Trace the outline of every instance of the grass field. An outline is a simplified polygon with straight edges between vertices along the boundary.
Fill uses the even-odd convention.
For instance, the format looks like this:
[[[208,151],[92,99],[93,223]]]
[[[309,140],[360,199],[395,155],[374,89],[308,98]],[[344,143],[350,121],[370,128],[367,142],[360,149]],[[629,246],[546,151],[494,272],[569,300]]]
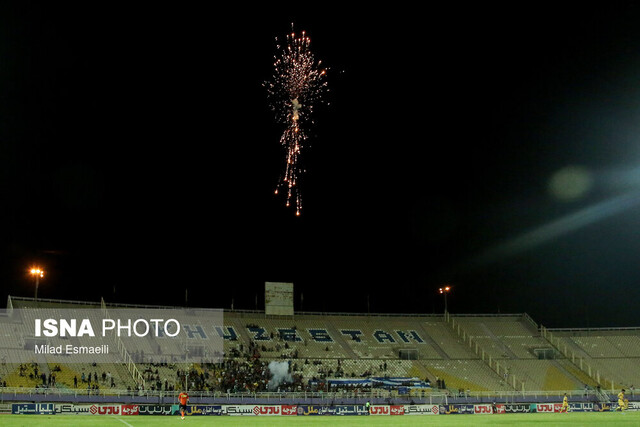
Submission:
[[[278,417],[251,417],[205,416],[188,417],[183,421],[177,416],[101,416],[79,415],[0,415],[0,424],[4,427],[35,427],[39,426],[70,427],[93,426],[118,427],[209,426],[293,426],[297,427],[316,426],[340,427],[345,426],[428,426],[432,425],[445,426],[581,426],[589,425],[598,426],[640,426],[640,412],[629,412],[625,413],[607,412],[605,413],[533,414],[478,415],[416,416],[330,416],[302,417],[298,416]]]

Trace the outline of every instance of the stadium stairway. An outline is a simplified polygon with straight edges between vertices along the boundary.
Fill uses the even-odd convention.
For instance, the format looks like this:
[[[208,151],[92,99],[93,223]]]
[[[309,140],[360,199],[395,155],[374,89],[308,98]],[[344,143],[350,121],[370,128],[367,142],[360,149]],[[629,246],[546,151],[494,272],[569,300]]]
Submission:
[[[36,362],[38,365],[39,369],[39,373],[42,374],[42,373],[46,374],[47,378],[51,375],[51,371],[47,362],[46,357],[44,354],[37,354],[36,357]]]
[[[493,332],[484,322],[480,322],[479,326],[491,339],[496,345],[500,347],[501,351],[504,353],[507,358],[514,359],[518,358],[509,347],[496,336]]]
[[[428,371],[431,375],[429,378],[434,386],[437,384],[435,379],[443,379],[447,389],[458,390],[486,391],[493,390],[512,390],[514,389],[500,379],[483,361],[475,359],[461,359],[459,360],[423,360],[419,361]]]
[[[463,342],[468,343],[469,347],[474,348],[477,355],[481,356],[482,361],[501,378],[505,370],[505,365],[500,366],[500,362],[490,356],[491,352],[486,350],[468,333],[460,322],[456,322],[456,319],[447,313],[446,320],[450,327],[452,329],[457,332],[458,336],[462,338]],[[523,381],[514,375],[510,377],[511,384],[509,384],[510,388],[514,390],[524,389],[525,387]],[[489,354],[489,356],[485,358],[485,354]]]
[[[439,348],[448,356],[443,359],[447,360],[462,359],[478,359],[479,357],[466,345],[462,341],[449,326],[442,320],[435,321],[432,319],[421,322],[422,329],[437,343]]]
[[[572,381],[566,387],[563,382],[563,384],[558,384],[557,382],[551,383],[549,382],[555,380],[552,378],[548,378],[546,382],[546,389],[558,390],[574,388],[583,388],[585,384],[582,376],[578,377],[572,370],[568,369],[570,363],[565,360],[561,361],[556,359],[550,361],[554,368],[558,370],[562,376]]]
[[[449,355],[447,354],[433,338],[424,327],[425,326],[420,323],[419,328],[422,333],[423,338],[436,352],[442,359],[450,359]]]
[[[593,388],[597,387],[597,382],[592,378],[588,376],[588,374],[581,370],[568,359],[561,359],[556,362],[561,365],[565,371],[571,374],[571,376],[577,379],[583,388],[586,385]]]

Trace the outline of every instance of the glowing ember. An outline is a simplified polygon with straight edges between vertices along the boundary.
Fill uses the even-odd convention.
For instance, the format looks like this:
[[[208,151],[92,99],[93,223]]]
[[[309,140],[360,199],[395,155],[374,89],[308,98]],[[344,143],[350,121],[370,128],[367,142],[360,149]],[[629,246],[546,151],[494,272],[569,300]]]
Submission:
[[[274,194],[278,194],[278,189],[286,185],[286,206],[290,206],[295,200],[296,210],[296,215],[300,215],[302,207],[302,201],[299,182],[300,176],[304,171],[301,161],[301,153],[307,139],[304,127],[313,122],[311,116],[315,105],[322,102],[322,95],[327,91],[326,70],[321,68],[321,61],[316,61],[314,56],[310,49],[310,39],[304,31],[299,36],[292,32],[286,39],[286,46],[277,45],[278,54],[274,58],[274,71],[272,79],[264,84],[268,92],[272,110],[276,113],[276,121],[287,125],[279,141],[285,149],[285,170],[278,183]]]

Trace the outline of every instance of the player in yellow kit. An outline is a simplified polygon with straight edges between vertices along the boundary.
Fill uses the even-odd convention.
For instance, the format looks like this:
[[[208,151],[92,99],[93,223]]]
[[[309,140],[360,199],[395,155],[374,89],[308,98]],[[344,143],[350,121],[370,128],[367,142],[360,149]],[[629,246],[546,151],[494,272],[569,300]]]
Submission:
[[[616,411],[623,411],[626,409],[625,404],[625,399],[624,392],[625,394],[625,389],[622,389],[620,393],[618,395],[618,406],[616,409]]]
[[[569,408],[568,399],[567,395],[565,392],[563,399],[562,406],[560,410],[560,412],[568,412]]]

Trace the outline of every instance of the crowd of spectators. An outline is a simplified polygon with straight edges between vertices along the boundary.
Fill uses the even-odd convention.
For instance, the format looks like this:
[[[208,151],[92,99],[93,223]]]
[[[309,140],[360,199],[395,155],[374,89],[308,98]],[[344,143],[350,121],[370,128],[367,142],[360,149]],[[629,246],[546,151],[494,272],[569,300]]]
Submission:
[[[350,392],[368,391],[371,387],[366,385],[329,385],[328,378],[364,378],[372,376],[385,376],[387,371],[387,362],[382,362],[378,365],[366,365],[359,368],[350,364],[346,370],[344,364],[340,359],[327,363],[320,359],[300,359],[296,348],[290,346],[288,342],[279,336],[272,336],[276,342],[270,347],[250,341],[248,345],[240,343],[230,349],[221,363],[212,363],[189,364],[176,362],[176,358],[167,355],[165,359],[155,363],[136,363],[141,372],[144,383],[133,385],[134,381],[119,378],[109,370],[96,364],[74,376],[72,381],[74,389],[86,388],[91,393],[98,393],[101,388],[118,388],[117,380],[122,380],[121,387],[133,392],[141,392],[146,390],[170,392],[187,388],[187,390],[230,393],[247,393],[271,391],[279,392],[304,391],[311,392],[344,390]],[[37,363],[19,365],[19,374],[33,379],[40,377],[41,387],[56,387],[56,371],[60,370],[59,366],[52,368],[49,375],[40,372]],[[142,350],[129,353],[134,361],[145,361],[145,354]],[[63,374],[65,386],[71,388],[70,380]],[[281,357],[274,358],[273,351],[282,352]],[[264,352],[272,353],[267,355],[268,360],[261,358]]]

